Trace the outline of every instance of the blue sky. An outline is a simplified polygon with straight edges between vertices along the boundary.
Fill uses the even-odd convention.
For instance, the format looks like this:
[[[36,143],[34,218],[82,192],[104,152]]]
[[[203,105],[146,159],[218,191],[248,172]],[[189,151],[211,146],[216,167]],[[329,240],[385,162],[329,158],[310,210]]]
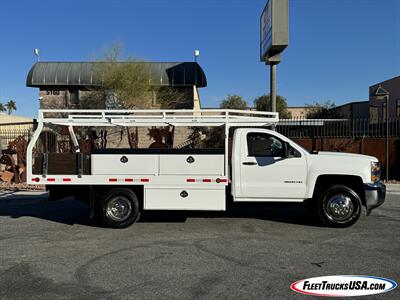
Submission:
[[[38,105],[38,89],[25,87],[26,75],[35,61],[32,49],[40,48],[42,61],[81,61],[99,57],[103,49],[118,39],[124,46],[124,54],[152,61],[193,61],[193,49],[201,49],[199,61],[206,73],[209,86],[200,90],[203,107],[216,107],[227,94],[240,94],[251,104],[255,97],[269,91],[269,68],[259,61],[259,18],[266,0],[109,0],[31,1],[13,0],[0,3],[0,101],[4,102],[10,98],[16,100],[18,108],[17,114],[35,116]],[[351,101],[368,99],[368,86],[380,81],[400,75],[400,0],[290,0],[290,36],[289,46],[283,54],[283,61],[278,66],[278,93],[287,98],[290,106],[299,106],[316,101],[332,100],[339,104]]]

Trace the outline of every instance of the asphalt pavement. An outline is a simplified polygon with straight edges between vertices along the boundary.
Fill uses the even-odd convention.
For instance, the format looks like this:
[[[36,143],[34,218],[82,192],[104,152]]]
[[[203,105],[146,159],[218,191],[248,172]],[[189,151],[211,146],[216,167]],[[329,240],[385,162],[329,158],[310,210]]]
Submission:
[[[251,207],[247,206],[234,207],[227,212],[216,213],[210,212],[195,213],[161,212],[144,213],[142,221],[126,229],[118,230],[98,227],[88,219],[89,211],[86,205],[70,199],[54,202],[41,201],[15,205],[0,205],[0,299],[162,299],[217,298],[242,299],[291,299],[308,298],[290,291],[290,284],[301,279],[318,276],[348,274],[370,275],[388,278],[400,282],[400,194],[389,194],[385,204],[372,212],[370,217],[362,216],[358,223],[349,228],[335,229],[322,227],[300,206]],[[400,299],[400,292],[398,288],[388,293],[369,297],[367,299]]]

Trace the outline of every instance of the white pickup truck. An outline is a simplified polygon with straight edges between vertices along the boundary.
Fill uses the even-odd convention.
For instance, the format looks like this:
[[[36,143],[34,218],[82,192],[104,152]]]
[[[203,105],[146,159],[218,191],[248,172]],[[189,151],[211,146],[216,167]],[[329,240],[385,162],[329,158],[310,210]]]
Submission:
[[[345,227],[354,224],[360,216],[363,205],[368,214],[385,201],[385,186],[380,180],[380,164],[375,157],[335,152],[309,152],[276,131],[266,128],[277,123],[278,117],[277,113],[229,110],[207,110],[39,110],[38,126],[28,146],[27,155],[27,179],[29,183],[44,184],[53,199],[72,196],[90,203],[92,217],[97,214],[109,227],[118,228],[127,227],[138,220],[142,210],[198,210],[221,211],[226,209],[227,197],[232,197],[234,202],[310,202],[321,220],[326,226]],[[90,154],[82,154],[74,130],[76,126],[102,127],[113,126],[225,126],[225,145],[222,149],[93,149]],[[45,124],[61,127],[66,126],[75,149],[74,153],[40,152],[41,134],[46,133]]]

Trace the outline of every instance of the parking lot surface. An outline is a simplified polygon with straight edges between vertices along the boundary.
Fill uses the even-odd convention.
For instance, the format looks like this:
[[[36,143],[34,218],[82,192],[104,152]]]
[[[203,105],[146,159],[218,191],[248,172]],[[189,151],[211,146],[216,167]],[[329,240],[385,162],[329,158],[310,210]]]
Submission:
[[[56,202],[0,206],[0,299],[17,298],[53,299],[58,298],[88,299],[189,298],[270,299],[307,298],[290,290],[290,284],[298,280],[317,276],[350,274],[379,276],[392,279],[399,283],[400,257],[400,195],[389,195],[384,205],[374,211],[370,217],[362,216],[358,223],[349,228],[337,229],[321,227],[302,207],[235,207],[226,212],[179,213],[175,212],[145,213],[141,221],[127,229],[119,230],[97,227],[88,218],[89,211],[87,206],[73,200],[64,200]],[[371,299],[400,299],[400,292],[398,288],[390,293],[367,297]]]

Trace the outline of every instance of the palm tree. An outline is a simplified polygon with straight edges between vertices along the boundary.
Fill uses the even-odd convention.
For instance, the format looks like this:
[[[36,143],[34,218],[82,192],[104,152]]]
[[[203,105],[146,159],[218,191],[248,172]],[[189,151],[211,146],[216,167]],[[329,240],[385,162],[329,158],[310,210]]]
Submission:
[[[2,102],[1,104],[0,102],[0,112],[5,112],[7,110]]]
[[[5,104],[5,107],[9,115],[14,111],[17,110],[16,103],[16,102],[11,99]],[[1,106],[0,108],[1,110]],[[3,111],[5,111],[4,109]]]

